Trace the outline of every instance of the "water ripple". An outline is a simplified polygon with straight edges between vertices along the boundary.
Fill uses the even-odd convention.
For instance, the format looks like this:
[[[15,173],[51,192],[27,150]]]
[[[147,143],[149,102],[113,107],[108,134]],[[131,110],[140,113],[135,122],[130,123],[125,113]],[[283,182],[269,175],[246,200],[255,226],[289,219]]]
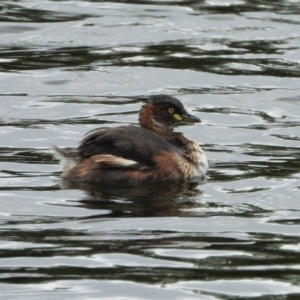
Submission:
[[[299,255],[300,209],[299,198],[300,180],[299,57],[299,1],[221,0],[189,1],[81,1],[5,1],[0,4],[0,31],[3,37],[0,44],[0,102],[0,232],[0,299],[69,299],[202,299],[207,300],[268,299],[298,299],[300,275]],[[180,124],[176,130],[199,142],[208,155],[210,166],[207,179],[201,182],[174,184],[116,185],[70,184],[59,179],[60,167],[52,157],[51,144],[70,149],[76,147],[86,132],[98,127],[112,127],[127,124],[137,125],[139,109],[150,94],[170,94],[180,98],[187,109],[202,120],[201,124]]]

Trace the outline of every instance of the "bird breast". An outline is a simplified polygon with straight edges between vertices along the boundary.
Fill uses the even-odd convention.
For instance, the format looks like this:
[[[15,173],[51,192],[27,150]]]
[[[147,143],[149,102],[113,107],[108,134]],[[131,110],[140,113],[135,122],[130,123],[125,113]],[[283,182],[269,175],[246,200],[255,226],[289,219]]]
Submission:
[[[208,163],[207,158],[205,153],[200,146],[196,142],[192,141],[190,141],[190,145],[189,146],[190,150],[189,157],[193,163],[193,171],[191,175],[192,179],[194,177],[204,177],[208,169]]]

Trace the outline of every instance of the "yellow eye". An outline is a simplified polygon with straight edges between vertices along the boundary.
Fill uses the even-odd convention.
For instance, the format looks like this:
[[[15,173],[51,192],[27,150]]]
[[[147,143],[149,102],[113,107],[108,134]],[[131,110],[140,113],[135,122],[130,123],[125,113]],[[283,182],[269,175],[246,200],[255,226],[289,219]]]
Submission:
[[[174,108],[170,107],[168,110],[169,113],[172,114],[174,113]]]

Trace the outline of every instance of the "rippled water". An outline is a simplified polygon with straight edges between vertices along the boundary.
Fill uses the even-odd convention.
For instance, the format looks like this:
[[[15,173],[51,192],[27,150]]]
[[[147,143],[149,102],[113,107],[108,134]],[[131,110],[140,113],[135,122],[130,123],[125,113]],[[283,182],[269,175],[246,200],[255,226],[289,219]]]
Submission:
[[[219,0],[195,1],[39,1],[25,0],[21,1],[0,1],[0,110],[1,124],[0,146],[1,160],[0,177],[0,299],[215,299],[300,300],[300,65],[300,1]],[[100,126],[117,126],[123,124],[137,124],[137,111],[149,94],[166,93],[180,98],[186,107],[203,120],[201,124],[179,126],[179,130],[200,143],[208,155],[210,168],[206,182],[197,184],[168,185],[112,186],[72,186],[59,179],[59,168],[50,151],[52,143],[64,147],[75,147],[87,131]]]

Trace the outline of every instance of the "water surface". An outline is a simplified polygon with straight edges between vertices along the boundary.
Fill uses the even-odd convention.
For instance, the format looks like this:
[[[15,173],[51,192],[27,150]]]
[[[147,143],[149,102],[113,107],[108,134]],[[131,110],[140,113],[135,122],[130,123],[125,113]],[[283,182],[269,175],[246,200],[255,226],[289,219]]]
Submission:
[[[0,5],[0,131],[0,177],[0,299],[122,299],[295,300],[300,298],[300,136],[300,1],[244,1],[240,0],[218,1],[36,1],[18,1],[2,1]],[[59,179],[60,166],[52,157],[51,144],[69,148],[75,147],[87,131],[97,127],[137,124],[137,112],[150,94],[164,93],[179,97],[190,112],[202,119],[202,124],[184,125],[176,128],[200,143],[209,158],[210,168],[206,181],[193,184],[154,184],[132,187],[124,185],[87,185],[73,186]]]

